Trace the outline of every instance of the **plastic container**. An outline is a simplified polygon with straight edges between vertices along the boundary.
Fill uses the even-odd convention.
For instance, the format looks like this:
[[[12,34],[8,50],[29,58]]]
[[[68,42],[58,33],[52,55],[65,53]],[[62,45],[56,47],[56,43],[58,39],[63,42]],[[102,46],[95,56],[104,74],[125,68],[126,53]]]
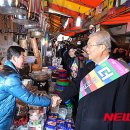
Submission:
[[[45,126],[40,124],[34,127],[33,125],[32,127],[30,126],[29,125],[28,130],[43,130],[44,127]]]
[[[58,114],[59,110],[59,106],[55,106],[57,107],[51,107],[51,113],[53,113]]]
[[[65,123],[61,123],[57,124],[57,130],[66,130],[66,126]]]
[[[56,130],[56,121],[52,120],[49,120],[47,121],[45,126],[46,130]]]
[[[68,118],[65,120],[66,128],[65,130],[73,130],[74,128],[74,123],[72,118]]]
[[[60,118],[65,119],[67,114],[67,109],[65,108],[59,108],[59,113],[58,111],[59,117]]]
[[[29,110],[29,119],[28,126],[28,130],[43,130],[44,126],[45,119],[44,118],[46,117],[44,117],[46,113],[46,108],[37,107],[33,107],[33,109]]]
[[[65,120],[60,118],[57,118],[57,130],[66,130],[65,127],[66,127],[65,124]]]
[[[67,109],[67,113],[66,117],[69,118],[73,117],[72,116],[72,107],[68,107]]]
[[[66,122],[66,129],[64,130],[72,130],[72,123],[70,123]]]
[[[48,120],[51,120],[56,121],[57,117],[57,114],[53,113],[52,113],[48,116]]]

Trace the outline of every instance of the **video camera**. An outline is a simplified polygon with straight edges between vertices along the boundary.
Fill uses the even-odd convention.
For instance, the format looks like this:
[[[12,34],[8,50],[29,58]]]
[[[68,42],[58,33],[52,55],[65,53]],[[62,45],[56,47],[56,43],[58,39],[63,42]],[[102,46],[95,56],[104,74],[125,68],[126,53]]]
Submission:
[[[78,56],[83,56],[82,53],[83,53],[81,49],[79,48],[75,51],[75,55]]]

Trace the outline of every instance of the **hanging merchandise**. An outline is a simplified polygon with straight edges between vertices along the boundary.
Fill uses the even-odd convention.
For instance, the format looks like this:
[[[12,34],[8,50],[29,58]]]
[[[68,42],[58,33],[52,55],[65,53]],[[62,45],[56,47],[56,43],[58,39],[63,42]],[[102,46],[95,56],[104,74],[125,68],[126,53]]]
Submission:
[[[26,14],[27,12],[27,6],[25,3],[25,6],[23,1],[25,0],[19,1],[21,0],[0,0],[0,13],[2,14],[13,15]]]
[[[101,17],[102,9],[102,2],[100,5],[96,7],[95,16],[96,19],[99,19]]]
[[[125,4],[126,7],[130,7],[130,0],[127,0]]]
[[[127,0],[120,0],[120,5],[122,5],[126,3],[126,1],[129,1]]]
[[[23,25],[27,23],[28,22],[27,17],[27,12],[25,13],[23,13],[19,14],[21,13],[17,14],[17,12],[13,17],[13,22],[15,23],[19,23],[17,24]],[[20,3],[22,7],[22,8],[26,8],[26,11],[28,11],[28,1],[24,0],[19,1],[22,3]]]
[[[108,3],[108,9],[111,9],[113,7],[114,1],[115,0],[109,0]]]
[[[49,40],[49,36],[47,32],[45,34],[45,44],[47,48],[48,46]]]
[[[28,46],[27,41],[26,39],[20,39],[19,42],[21,47],[25,49],[24,55],[27,56],[28,55],[28,51],[26,50],[28,50]]]
[[[114,3],[115,6],[118,7],[121,5],[122,5],[128,0],[122,0],[118,1],[120,0],[115,0]]]
[[[36,64],[32,64],[32,70],[37,71],[37,70],[41,70],[42,69],[41,64],[40,54],[38,48],[37,42],[36,38],[31,38],[31,44],[34,54],[34,55],[36,58]]]

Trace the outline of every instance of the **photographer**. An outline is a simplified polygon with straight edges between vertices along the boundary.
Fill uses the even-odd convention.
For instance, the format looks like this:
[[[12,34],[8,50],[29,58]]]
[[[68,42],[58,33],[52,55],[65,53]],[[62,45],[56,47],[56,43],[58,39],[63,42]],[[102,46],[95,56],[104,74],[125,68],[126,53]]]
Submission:
[[[76,49],[76,46],[72,45],[70,45],[68,49],[68,53],[69,57],[67,61],[67,71],[68,75],[72,81],[75,81],[76,76],[77,77],[79,69],[82,67],[82,63],[80,62],[82,62],[79,58],[81,55],[80,51],[78,50],[80,49]]]

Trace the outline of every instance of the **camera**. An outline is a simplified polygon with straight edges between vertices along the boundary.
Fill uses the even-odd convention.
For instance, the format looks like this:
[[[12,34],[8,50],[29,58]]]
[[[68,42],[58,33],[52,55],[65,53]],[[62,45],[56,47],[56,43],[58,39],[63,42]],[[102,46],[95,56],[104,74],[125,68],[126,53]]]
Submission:
[[[83,53],[81,49],[78,48],[75,52],[75,55],[78,56],[82,56],[82,52]]]

